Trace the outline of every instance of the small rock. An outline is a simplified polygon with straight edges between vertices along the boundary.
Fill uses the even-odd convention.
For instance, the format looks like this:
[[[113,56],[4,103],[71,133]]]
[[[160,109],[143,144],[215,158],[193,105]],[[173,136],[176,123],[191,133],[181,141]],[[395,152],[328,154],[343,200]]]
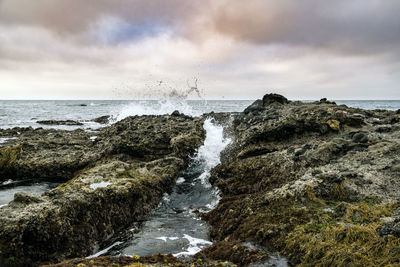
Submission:
[[[353,141],[359,143],[367,143],[369,138],[368,139],[368,135],[362,132],[357,132],[359,133],[354,134],[352,138]]]
[[[102,124],[107,124],[109,121],[111,116],[107,115],[103,116],[101,116],[92,120],[94,122]]]
[[[19,193],[15,193],[13,202],[16,203],[30,204],[31,203],[38,203],[42,201],[39,197],[33,194],[29,194],[22,192],[17,192]]]
[[[172,116],[179,116],[182,114],[177,110],[176,110],[172,112],[171,115]]]

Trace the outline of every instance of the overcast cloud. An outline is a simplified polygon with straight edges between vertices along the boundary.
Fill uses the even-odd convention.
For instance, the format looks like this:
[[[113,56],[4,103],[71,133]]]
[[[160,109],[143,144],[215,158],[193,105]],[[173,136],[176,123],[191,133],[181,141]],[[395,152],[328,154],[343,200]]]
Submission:
[[[400,2],[396,0],[342,0],[330,1],[308,0],[211,0],[196,1],[178,0],[16,0],[0,0],[0,99],[27,98],[66,99],[111,99],[140,97],[163,81],[163,90],[187,88],[187,80],[199,79],[199,86],[208,98],[220,98],[251,99],[261,97],[264,93],[272,91],[297,99],[316,99],[322,97],[341,99],[400,99],[400,18]]]

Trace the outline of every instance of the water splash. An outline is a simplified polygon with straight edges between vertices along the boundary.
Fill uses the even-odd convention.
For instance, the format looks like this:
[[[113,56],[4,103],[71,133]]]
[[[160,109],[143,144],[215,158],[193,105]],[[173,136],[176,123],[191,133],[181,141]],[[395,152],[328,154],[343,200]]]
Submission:
[[[133,98],[140,99],[147,99],[134,101],[122,107],[117,114],[113,114],[117,121],[133,115],[160,115],[169,114],[176,110],[187,115],[194,116],[199,116],[203,113],[194,110],[192,106],[188,103],[188,99],[194,96],[195,99],[199,100],[203,100],[204,91],[198,88],[198,80],[196,77],[192,85],[187,80],[187,88],[179,89],[175,86],[169,86],[167,82],[160,80],[157,85],[148,86],[144,92],[137,93]],[[159,99],[154,100],[155,97]]]
[[[171,99],[165,100],[153,100],[133,101],[128,104],[123,106],[113,117],[118,121],[123,119],[129,116],[140,115],[159,115],[170,114],[176,110],[184,114],[192,116],[200,116],[201,112],[193,110],[193,107],[188,104],[187,100]]]
[[[210,186],[208,179],[209,178],[211,169],[218,165],[220,162],[220,154],[232,140],[229,138],[224,138],[224,131],[223,126],[213,124],[213,119],[208,118],[205,121],[203,126],[206,131],[206,138],[204,142],[204,145],[199,148],[196,156],[194,160],[197,162],[202,162],[204,170],[203,172],[197,179],[201,180],[202,183],[207,186]]]

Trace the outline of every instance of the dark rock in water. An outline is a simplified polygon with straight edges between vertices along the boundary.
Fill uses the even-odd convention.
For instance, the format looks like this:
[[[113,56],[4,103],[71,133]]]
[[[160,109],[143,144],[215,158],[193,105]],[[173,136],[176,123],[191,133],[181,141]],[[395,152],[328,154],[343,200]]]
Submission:
[[[400,110],[399,108],[396,112],[396,114],[400,114]]]
[[[182,114],[177,110],[176,110],[172,112],[171,115],[172,116],[179,116]]]
[[[102,124],[105,124],[109,123],[111,116],[109,115],[104,115],[106,116],[101,116],[92,120],[94,122]]]
[[[75,126],[80,126],[84,124],[78,121],[70,120],[42,120],[40,121],[36,121],[36,123],[46,125],[58,125]]]
[[[88,105],[86,104],[81,104],[78,106],[86,107]]]
[[[164,193],[169,191],[195,151],[203,143],[205,136],[202,119],[183,116],[137,116],[127,118],[113,125],[102,129],[96,133],[88,133],[82,130],[69,131],[36,129],[30,129],[19,135],[15,146],[0,148],[0,179],[45,177],[62,179],[65,183],[39,196],[16,194],[14,200],[5,207],[0,208],[0,262],[11,258],[15,259],[13,264],[24,266],[37,266],[44,262],[56,262],[73,257],[82,257],[92,254],[95,244],[104,240],[117,229],[128,226],[133,222],[138,220],[157,206]],[[95,143],[90,138],[94,134],[98,137]]]
[[[277,94],[265,94],[262,100],[263,102],[263,106],[266,106],[272,103],[276,102],[282,104],[288,104],[289,102],[289,100],[285,97],[281,95]]]
[[[336,103],[332,101],[328,101],[328,99],[326,98],[322,98],[322,100],[321,98],[319,102],[321,103],[330,104],[336,104]]]

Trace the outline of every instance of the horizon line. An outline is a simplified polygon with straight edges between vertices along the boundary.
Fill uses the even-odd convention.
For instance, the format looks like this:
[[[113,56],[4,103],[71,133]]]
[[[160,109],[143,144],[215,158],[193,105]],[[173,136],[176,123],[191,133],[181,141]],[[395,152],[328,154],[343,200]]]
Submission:
[[[173,99],[1,99],[0,97],[0,101],[154,101],[171,100],[175,100]],[[181,101],[253,101],[258,100],[263,98],[247,99],[237,99],[213,98],[211,99],[190,99],[178,100]],[[328,101],[400,101],[400,99],[339,99],[327,98]],[[293,101],[319,101],[323,98],[319,99],[315,98],[314,100],[313,98],[307,99],[292,99],[288,98],[288,100]]]

